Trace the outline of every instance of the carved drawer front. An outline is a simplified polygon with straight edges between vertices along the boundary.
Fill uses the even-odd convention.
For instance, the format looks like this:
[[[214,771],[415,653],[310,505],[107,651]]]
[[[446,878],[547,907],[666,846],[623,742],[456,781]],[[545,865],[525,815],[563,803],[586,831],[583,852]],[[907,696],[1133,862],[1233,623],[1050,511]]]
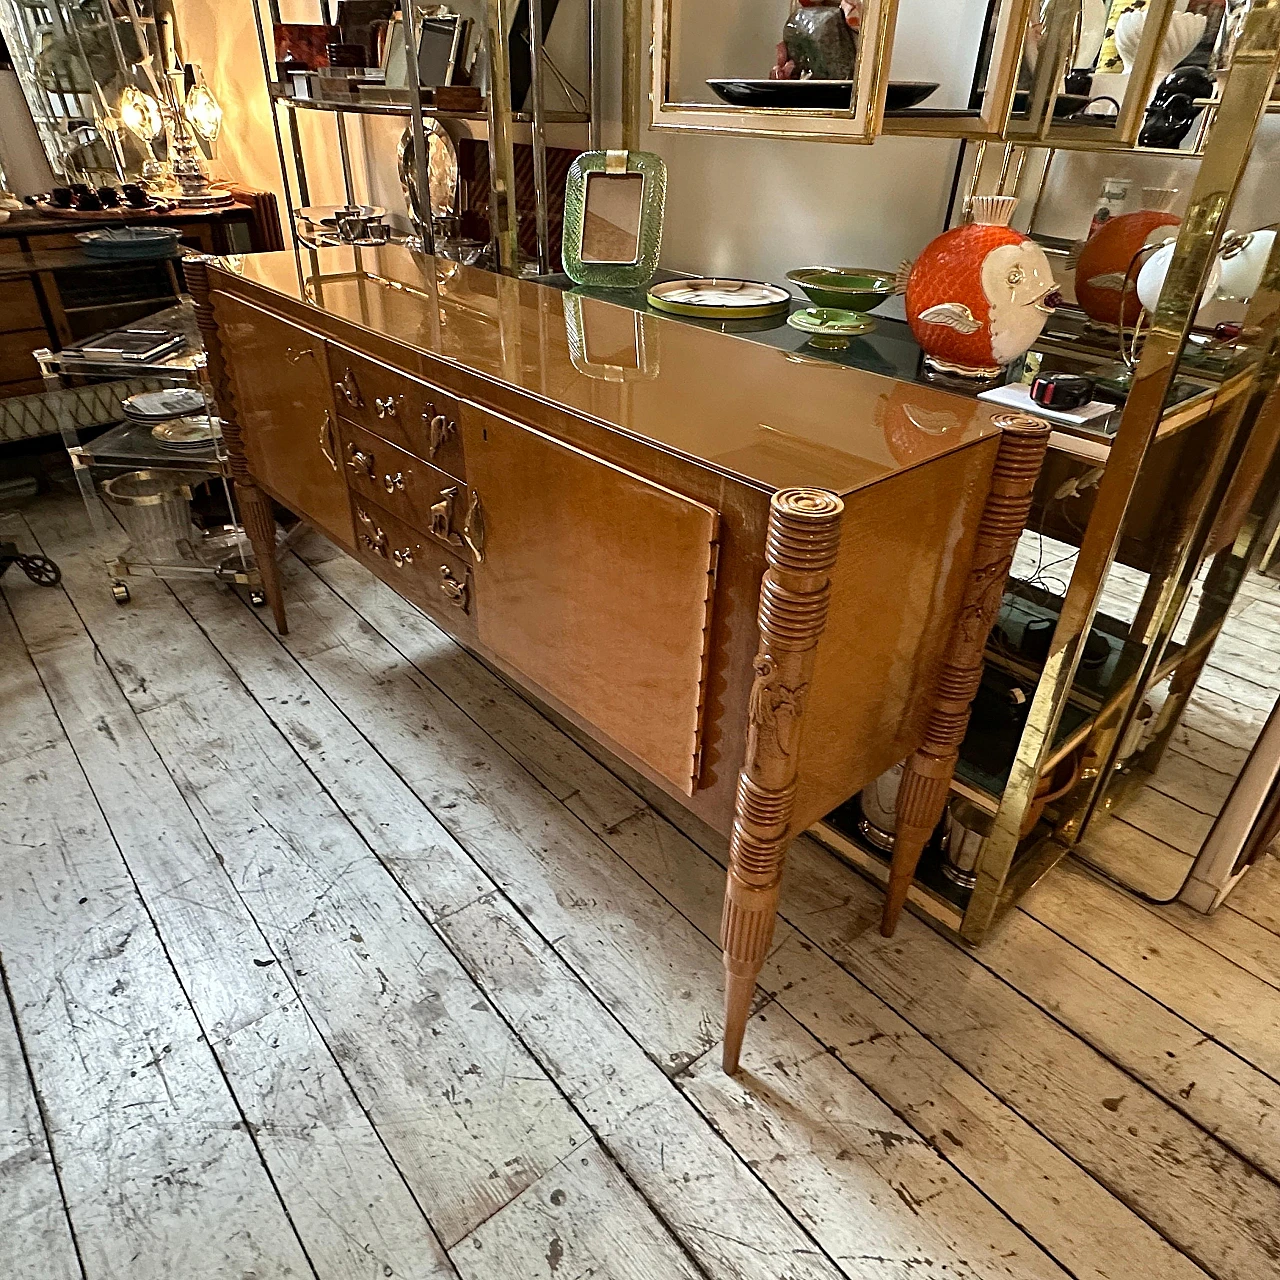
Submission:
[[[459,556],[423,534],[380,505],[353,491],[351,497],[358,557],[401,594],[423,608],[449,631],[466,641],[476,639],[476,586],[473,567]]]
[[[328,343],[328,366],[339,415],[385,438],[460,479],[466,479],[458,400],[448,393],[344,347]]]
[[[478,618],[480,640],[490,651],[663,777],[691,795],[697,786],[707,645],[718,538],[718,512],[545,435],[467,403],[465,415],[467,458],[472,488],[483,500],[485,538],[482,558],[473,569],[484,607]]]
[[[213,293],[214,310],[234,396],[234,410],[245,437],[245,448],[251,472],[291,509],[350,547],[354,540],[346,484],[339,458],[337,426],[333,415],[323,338],[229,295]]]
[[[427,534],[466,559],[483,554],[483,511],[479,496],[455,478],[372,433],[344,420],[340,424],[342,456],[351,489],[396,515],[422,533]]]

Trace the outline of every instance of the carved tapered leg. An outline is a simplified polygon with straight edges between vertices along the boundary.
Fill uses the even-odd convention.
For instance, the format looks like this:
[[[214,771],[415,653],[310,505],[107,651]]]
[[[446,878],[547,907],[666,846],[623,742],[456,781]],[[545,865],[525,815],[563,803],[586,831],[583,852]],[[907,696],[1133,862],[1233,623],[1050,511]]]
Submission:
[[[271,608],[278,632],[282,636],[288,632],[275,540],[276,525],[271,499],[254,484],[236,480],[235,491],[244,528],[252,546],[262,583],[264,594]]]
[[[838,551],[843,503],[827,491],[803,488],[780,491],[772,499],[766,546],[767,569],[762,582],[759,610],[760,647],[755,662],[755,679],[750,695],[748,741],[743,769],[739,776],[721,933],[726,977],[723,1067],[730,1074],[737,1069],[745,1026],[757,980],[772,939],[785,852],[790,841],[802,719],[818,641],[826,622],[830,590],[830,573]]]
[[[237,417],[233,390],[228,376],[210,296],[211,290],[207,262],[201,255],[183,259],[182,265],[188,291],[191,295],[207,358],[206,372],[222,426],[237,503],[244,528],[252,546],[264,592],[280,634],[287,634],[283,594],[276,557],[275,522],[270,499],[252,480],[244,445],[243,433]]]
[[[975,696],[981,680],[985,644],[998,614],[1013,555],[1029,514],[1033,492],[1048,443],[1049,425],[1034,417],[1018,414],[994,419],[1004,429],[988,498],[982,515],[969,578],[922,745],[908,761],[897,799],[896,832],[888,891],[880,930],[885,937],[893,935],[924,847],[942,816]]]

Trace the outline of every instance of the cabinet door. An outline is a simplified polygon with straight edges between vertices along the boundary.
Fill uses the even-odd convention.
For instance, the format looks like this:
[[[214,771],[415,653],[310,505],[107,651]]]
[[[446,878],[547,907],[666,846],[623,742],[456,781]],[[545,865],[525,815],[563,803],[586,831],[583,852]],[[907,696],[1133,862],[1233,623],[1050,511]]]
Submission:
[[[697,784],[708,634],[718,535],[718,514],[708,507],[512,421],[466,404],[462,410],[469,483],[467,544],[478,552],[474,573],[479,639],[497,656],[661,776],[691,795]]]
[[[355,543],[346,483],[340,464],[322,337],[240,300],[217,292],[213,297],[218,330],[233,387],[236,413],[244,435],[251,473],[289,508],[350,548]]]

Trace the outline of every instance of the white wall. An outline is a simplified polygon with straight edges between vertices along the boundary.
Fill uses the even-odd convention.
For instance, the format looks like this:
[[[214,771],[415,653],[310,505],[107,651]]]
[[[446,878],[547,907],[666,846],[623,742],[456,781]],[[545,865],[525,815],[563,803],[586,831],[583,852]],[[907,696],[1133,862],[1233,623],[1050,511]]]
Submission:
[[[884,137],[869,146],[674,133],[644,129],[642,145],[666,158],[670,181],[662,263],[672,269],[780,280],[791,267],[823,263],[894,268],[913,256],[942,228],[959,144],[951,141]],[[253,0],[174,0],[187,58],[201,62],[227,113],[220,156],[243,181],[280,191],[278,164],[252,18]],[[1116,171],[1135,175],[1134,190],[1145,184],[1189,190],[1196,164],[1156,158],[1060,153],[1037,229],[1071,238],[1084,234],[1103,178]],[[895,57],[895,73],[902,78],[936,78],[948,70],[941,51],[952,50],[955,85],[971,76],[973,51],[954,38],[956,6],[977,0],[903,0],[903,35],[919,32],[913,51]],[[396,210],[402,204],[394,164],[400,122],[373,120],[353,128],[359,194]],[[1236,225],[1249,228],[1280,216],[1280,120],[1269,119],[1242,192]],[[333,118],[323,113],[301,112],[314,203],[342,199]],[[606,145],[618,145],[622,0],[604,0]],[[552,37],[568,72],[581,42],[582,0],[564,0]],[[285,19],[312,22],[319,13],[318,0],[284,0]],[[925,45],[928,8],[948,19],[935,29],[943,39]],[[764,49],[764,74],[771,51]]]

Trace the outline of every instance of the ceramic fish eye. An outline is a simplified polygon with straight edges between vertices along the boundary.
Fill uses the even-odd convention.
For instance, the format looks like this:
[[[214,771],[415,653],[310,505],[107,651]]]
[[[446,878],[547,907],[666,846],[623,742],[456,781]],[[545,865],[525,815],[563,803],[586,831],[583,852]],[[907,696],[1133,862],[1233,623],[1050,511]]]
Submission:
[[[1025,280],[1025,273],[1021,267],[1014,267],[1007,276],[1007,283],[1011,286],[1015,286],[1021,283]]]

